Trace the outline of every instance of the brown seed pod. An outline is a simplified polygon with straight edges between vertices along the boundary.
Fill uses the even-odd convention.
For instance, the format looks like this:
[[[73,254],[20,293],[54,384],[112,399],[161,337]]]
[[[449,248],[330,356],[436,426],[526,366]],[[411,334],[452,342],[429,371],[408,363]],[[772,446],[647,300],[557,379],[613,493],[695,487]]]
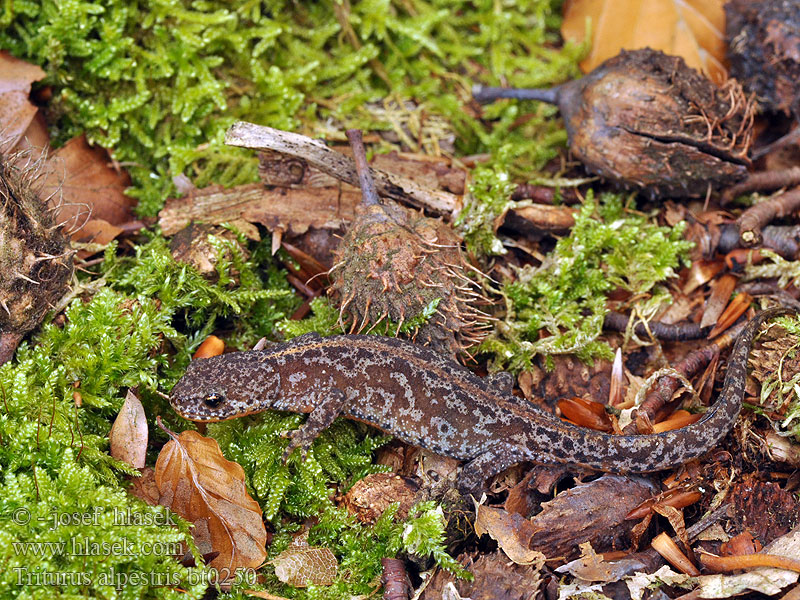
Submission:
[[[800,118],[800,5],[794,1],[760,0],[732,0],[725,5],[728,55],[731,65],[731,75],[741,82],[745,88],[756,93],[760,105],[767,110],[782,111]]]
[[[721,89],[694,69],[688,68],[683,59],[649,49],[622,52],[604,63],[582,78],[548,90],[476,87],[473,91],[474,99],[484,102],[500,98],[534,99],[558,105],[565,122],[571,153],[583,163],[589,171],[629,188],[640,188],[653,197],[702,197],[712,190],[732,185],[746,176],[754,110],[753,102],[748,101],[736,80],[729,80]]]
[[[55,222],[54,209],[38,194],[37,183],[45,165],[45,157],[25,162],[25,156],[5,156],[0,153],[0,365],[10,359],[20,339],[40,323],[48,309],[52,308],[67,290],[73,271],[73,252],[60,226]]]
[[[331,271],[333,283],[329,292],[340,304],[340,315],[351,332],[365,332],[388,319],[396,323],[398,334],[403,323],[421,315],[438,300],[434,314],[416,330],[408,332],[414,340],[448,354],[456,355],[483,341],[492,318],[478,308],[487,304],[478,284],[465,275],[471,267],[462,254],[460,239],[447,224],[394,204],[386,203],[359,207],[355,219],[336,252],[336,262]]]

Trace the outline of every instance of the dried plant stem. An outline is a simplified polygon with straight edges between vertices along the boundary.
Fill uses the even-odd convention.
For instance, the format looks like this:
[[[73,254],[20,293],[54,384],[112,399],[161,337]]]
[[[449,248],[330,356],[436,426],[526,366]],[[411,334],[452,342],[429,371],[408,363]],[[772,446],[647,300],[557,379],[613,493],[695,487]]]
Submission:
[[[786,216],[800,208],[800,188],[796,188],[774,198],[755,205],[743,213],[736,222],[742,244],[749,247],[760,243],[762,238],[761,229],[774,219]]]
[[[672,400],[674,393],[682,383],[678,377],[671,375],[667,375],[659,378],[651,390],[647,392],[645,399],[637,410],[635,420],[623,429],[625,434],[633,434],[638,432],[637,423],[644,421],[649,422],[655,421],[657,413]],[[720,347],[716,344],[711,344],[690,353],[675,366],[675,370],[688,379],[697,374],[719,355]]]
[[[636,324],[634,329],[636,336],[646,337],[651,334],[657,339],[669,341],[684,341],[703,338],[707,332],[707,328],[701,327],[698,323],[686,322],[673,324],[656,321],[649,321],[646,326],[641,322]],[[623,332],[627,329],[629,322],[629,317],[622,313],[611,311],[605,315],[604,328],[610,330]]]
[[[733,186],[726,190],[722,197],[721,202],[724,205],[741,195],[754,191],[770,190],[774,190],[785,187],[791,187],[800,184],[800,167],[796,166],[788,169],[758,172],[750,174],[746,180]]]
[[[227,131],[225,141],[227,145],[263,150],[270,150],[300,158],[322,171],[344,182],[357,186],[359,181],[357,170],[353,160],[327,147],[324,143],[306,136],[241,121],[236,123]],[[374,180],[378,194],[425,209],[436,214],[453,217],[459,212],[462,206],[461,198],[455,194],[422,186],[406,178],[371,168],[369,170]]]
[[[559,96],[560,86],[546,89],[532,88],[516,88],[494,87],[487,87],[480,85],[474,85],[472,89],[473,98],[480,103],[488,103],[498,99],[507,99],[536,100],[552,104],[557,104],[559,100]]]
[[[800,560],[784,556],[761,553],[731,556],[718,556],[707,553],[700,553],[700,562],[706,567],[716,572],[725,572],[745,569],[766,567],[790,570],[800,573]]]
[[[354,154],[355,163],[362,195],[362,203],[365,207],[379,204],[379,197],[367,161],[363,140],[362,133],[359,129],[347,129],[346,134]]]
[[[390,558],[383,558],[381,561],[383,568],[383,573],[381,579],[384,589],[383,600],[408,600],[413,589],[411,584],[403,561],[398,559]]]

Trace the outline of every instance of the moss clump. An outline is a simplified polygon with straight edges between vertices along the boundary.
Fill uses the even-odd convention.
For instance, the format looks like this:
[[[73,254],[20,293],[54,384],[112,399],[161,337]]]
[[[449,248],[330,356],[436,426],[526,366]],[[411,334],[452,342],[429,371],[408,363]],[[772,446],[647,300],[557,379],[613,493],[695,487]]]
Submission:
[[[493,0],[367,0],[350,2],[218,0],[143,0],[134,3],[123,0],[15,0],[3,12],[0,47],[42,66],[55,92],[51,112],[59,141],[85,131],[91,141],[111,149],[132,175],[140,213],[152,216],[172,191],[172,177],[183,172],[201,187],[212,182],[231,185],[257,179],[257,163],[252,153],[222,146],[222,134],[236,118],[285,129],[315,131],[332,118],[363,129],[391,129],[392,123],[367,107],[388,97],[423,104],[425,113],[448,122],[462,153],[490,151],[502,142],[514,142],[519,163],[528,172],[553,155],[566,138],[552,107],[539,108],[523,126],[516,122],[521,113],[515,104],[500,103],[486,111],[492,125],[488,129],[465,110],[472,78],[491,85],[504,78],[519,86],[545,86],[577,75],[579,48],[551,49],[558,42],[559,0],[525,0],[500,6]]]
[[[0,575],[0,597],[50,598],[56,595],[122,598],[117,583],[126,579],[138,598],[202,597],[205,587],[199,570],[181,567],[169,551],[181,540],[189,543],[188,525],[173,517],[180,524],[177,529],[163,525],[128,527],[113,525],[113,510],[129,511],[161,524],[163,508],[147,506],[126,493],[122,476],[133,471],[107,454],[109,428],[124,399],[125,388],[137,386],[149,420],[161,413],[167,421],[177,419],[153,389],[170,388],[189,361],[190,352],[210,328],[225,324],[224,318],[238,313],[259,313],[245,325],[233,326],[243,335],[271,328],[293,305],[288,287],[271,269],[259,274],[253,264],[235,258],[218,262],[220,281],[210,285],[191,268],[173,261],[163,239],[158,237],[137,249],[135,259],[115,259],[113,246],[105,255],[105,284],[90,300],[76,299],[67,307],[65,325],[46,324],[32,343],[22,343],[13,360],[0,368],[0,558],[7,567]],[[131,544],[132,554],[101,549],[86,556],[71,551],[73,540]],[[93,514],[88,522],[52,527],[54,515]],[[227,287],[234,265],[242,286],[233,290]],[[186,589],[188,596],[174,590],[177,586]]]
[[[468,248],[473,254],[496,255],[504,254],[506,250],[495,234],[495,224],[498,217],[514,204],[510,197],[515,188],[509,173],[509,154],[512,148],[508,145],[503,145],[494,155],[490,164],[477,166],[473,171],[469,201],[455,223],[462,231]]]
[[[519,271],[517,281],[502,286],[507,308],[506,320],[498,327],[498,333],[484,343],[483,349],[495,354],[497,365],[517,370],[529,367],[531,359],[537,354],[556,354],[573,353],[586,360],[596,357],[612,357],[611,348],[598,340],[606,312],[606,302],[609,292],[619,288],[639,295],[651,291],[657,283],[675,275],[675,269],[683,262],[687,262],[691,243],[683,239],[684,223],[669,228],[655,225],[644,216],[627,210],[619,194],[603,194],[598,203],[590,191],[569,235],[558,242],[555,248],[538,267],[526,266]]]
[[[285,466],[280,459],[288,441],[281,434],[300,425],[304,416],[275,413],[264,413],[252,419],[238,419],[209,425],[209,434],[217,439],[226,457],[240,463],[244,468],[254,492],[275,532],[269,551],[274,558],[288,546],[294,533],[299,532],[310,517],[316,520],[309,533],[309,544],[331,548],[339,562],[338,579],[330,586],[312,586],[307,589],[299,589],[280,583],[270,567],[265,570],[267,577],[265,589],[283,597],[309,599],[339,599],[374,593],[381,570],[380,558],[396,556],[399,551],[411,552],[423,557],[431,557],[442,567],[462,575],[465,571],[444,550],[444,523],[442,511],[432,503],[419,504],[404,521],[395,521],[398,505],[394,505],[372,526],[361,525],[345,509],[337,507],[331,499],[335,491],[331,484],[340,483],[344,489],[368,473],[385,471],[388,467],[372,464],[372,452],[391,438],[369,434],[366,426],[340,419],[318,437],[304,462],[295,453]]]

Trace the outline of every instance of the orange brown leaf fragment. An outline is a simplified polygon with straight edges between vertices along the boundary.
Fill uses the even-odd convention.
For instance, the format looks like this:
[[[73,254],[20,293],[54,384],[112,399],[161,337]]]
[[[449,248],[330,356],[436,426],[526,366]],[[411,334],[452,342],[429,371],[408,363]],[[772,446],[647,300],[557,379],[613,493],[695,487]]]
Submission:
[[[531,522],[520,515],[515,513],[511,513],[476,502],[475,506],[476,510],[475,531],[478,537],[486,533],[493,539],[497,541],[500,547],[510,560],[519,565],[542,564],[545,558],[542,553],[530,547],[530,542],[535,533],[535,529]]]
[[[210,357],[219,355],[223,353],[225,346],[224,341],[215,335],[209,335],[198,348],[193,357],[195,359],[209,358]]]
[[[266,532],[259,505],[246,491],[244,470],[239,464],[225,459],[216,440],[202,436],[194,431],[184,431],[178,436],[168,431],[172,439],[163,448],[156,463],[155,476],[161,497],[160,502],[185,519],[195,524],[193,534],[198,547],[202,553],[219,552],[209,565],[232,578],[237,568],[258,568],[266,557]]]

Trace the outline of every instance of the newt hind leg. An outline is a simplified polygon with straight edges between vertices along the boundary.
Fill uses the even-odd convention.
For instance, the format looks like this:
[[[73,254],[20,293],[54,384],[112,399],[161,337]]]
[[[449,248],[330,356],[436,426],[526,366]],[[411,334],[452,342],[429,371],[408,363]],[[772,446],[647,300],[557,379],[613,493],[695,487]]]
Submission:
[[[486,489],[486,480],[491,476],[503,471],[513,465],[527,460],[531,460],[530,455],[526,448],[503,441],[497,441],[488,446],[483,452],[464,465],[458,479],[458,489],[463,493],[482,491]]]

